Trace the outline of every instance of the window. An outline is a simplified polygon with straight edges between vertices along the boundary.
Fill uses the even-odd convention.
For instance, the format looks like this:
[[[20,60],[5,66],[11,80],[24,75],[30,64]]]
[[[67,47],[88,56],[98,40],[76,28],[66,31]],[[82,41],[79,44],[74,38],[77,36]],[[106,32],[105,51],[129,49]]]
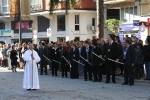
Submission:
[[[92,18],[92,26],[95,26],[95,18]]]
[[[5,29],[5,23],[4,22],[0,22],[0,29]]]
[[[9,0],[2,0],[2,13],[6,13],[10,12],[9,5]]]
[[[74,41],[80,41],[80,37],[75,37]]]
[[[46,32],[48,30],[46,29],[50,27],[50,23],[49,19],[42,16],[38,16],[38,32]]]
[[[27,29],[29,28],[26,28],[28,27],[32,27],[32,25],[33,21],[29,20],[31,21],[23,21],[22,24],[22,33],[28,33],[32,31]],[[12,21],[11,24],[11,29],[14,30],[14,33],[19,33],[19,28],[18,24],[17,26],[18,22]],[[26,24],[28,26],[26,27],[26,26],[23,26]]]
[[[75,31],[79,31],[80,27],[79,29],[79,15],[75,15]]]
[[[133,17],[134,13],[133,15],[133,7],[130,7],[130,17]]]
[[[137,6],[135,6],[134,9],[134,15],[137,15]]]
[[[57,18],[57,30],[60,31],[65,31],[65,15],[58,15]]]
[[[42,10],[42,0],[30,0],[31,10],[31,12],[33,12],[37,11]]]

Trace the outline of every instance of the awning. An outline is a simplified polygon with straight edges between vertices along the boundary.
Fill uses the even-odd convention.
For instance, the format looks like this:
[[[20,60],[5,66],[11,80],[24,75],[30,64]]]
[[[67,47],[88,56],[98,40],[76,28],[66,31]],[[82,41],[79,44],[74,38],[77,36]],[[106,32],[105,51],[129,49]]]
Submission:
[[[134,31],[139,30],[138,27],[139,26],[133,26],[133,23],[129,23],[127,24],[120,24],[120,31]]]

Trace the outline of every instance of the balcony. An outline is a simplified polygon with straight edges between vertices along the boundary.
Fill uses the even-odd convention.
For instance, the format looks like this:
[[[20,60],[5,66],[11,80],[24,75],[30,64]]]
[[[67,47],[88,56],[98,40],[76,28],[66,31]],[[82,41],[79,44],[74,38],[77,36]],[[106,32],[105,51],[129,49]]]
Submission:
[[[135,0],[104,0],[104,3],[105,5],[114,4],[127,3],[135,2]]]
[[[150,0],[141,0],[140,4],[146,4],[150,3]]]

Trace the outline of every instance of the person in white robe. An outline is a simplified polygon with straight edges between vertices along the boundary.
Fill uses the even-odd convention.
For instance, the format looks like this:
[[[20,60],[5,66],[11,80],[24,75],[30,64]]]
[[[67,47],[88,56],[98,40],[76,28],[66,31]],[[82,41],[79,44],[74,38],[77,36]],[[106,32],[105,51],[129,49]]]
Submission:
[[[29,90],[33,90],[40,89],[39,82],[39,78],[38,73],[37,64],[40,60],[40,58],[36,51],[33,50],[33,55],[32,52],[33,47],[31,43],[29,46],[29,50],[28,50],[24,53],[24,57],[23,58],[25,62],[26,60],[24,75],[23,84],[23,88]],[[33,67],[32,64],[32,60],[33,62]]]

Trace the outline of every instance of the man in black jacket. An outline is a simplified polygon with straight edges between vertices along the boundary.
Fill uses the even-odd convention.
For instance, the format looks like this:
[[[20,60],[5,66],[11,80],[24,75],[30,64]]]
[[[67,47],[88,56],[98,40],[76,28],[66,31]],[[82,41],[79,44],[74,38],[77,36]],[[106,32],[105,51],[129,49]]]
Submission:
[[[58,70],[59,64],[57,62],[59,62],[59,59],[60,59],[60,52],[59,49],[57,48],[57,46],[55,42],[53,43],[53,48],[51,49],[51,52],[50,52],[50,58],[52,62],[52,75],[54,76],[54,73],[55,73],[55,76],[59,76],[57,75],[57,70]],[[57,62],[54,61],[57,61]],[[55,71],[55,72],[54,71]]]
[[[105,51],[106,59],[106,82],[104,83],[109,83],[110,81],[110,70],[112,73],[112,82],[115,83],[116,83],[115,78],[116,64],[116,63],[109,60],[109,59],[116,60],[118,56],[118,45],[115,41],[114,43],[114,35],[109,35],[108,38],[108,43],[106,45],[106,51],[105,49],[106,53]]]
[[[100,58],[102,57],[101,54],[102,56],[101,50],[98,46],[97,48],[97,42],[93,42],[92,45],[93,45],[93,49],[91,55],[91,61],[93,69],[93,72],[94,78],[93,82],[97,82],[97,81],[101,82],[102,80],[102,69],[101,68],[102,62]],[[94,53],[96,54],[93,54]]]
[[[40,49],[39,54],[41,59],[41,62],[40,63],[41,74],[40,75],[43,75],[43,68],[45,68],[45,75],[47,75],[47,59],[44,56],[48,57],[48,50],[47,47],[45,46],[45,43],[42,43],[42,45]],[[43,56],[44,55],[44,56]]]
[[[124,83],[121,85],[129,85],[127,84],[131,85],[134,85],[134,75],[133,68],[135,64],[136,53],[135,48],[131,45],[131,41],[130,40],[126,40],[125,43],[126,46],[122,55],[120,58],[120,59],[123,58],[124,60]],[[119,61],[119,59],[116,60]]]
[[[83,59],[83,62],[84,62],[85,66],[84,66],[84,79],[85,79],[85,81],[87,81],[87,72],[89,76],[89,80],[92,80],[92,66],[90,64],[91,63],[91,53],[92,53],[92,46],[89,46],[89,42],[87,41],[84,42],[85,47],[82,48],[81,55],[83,58],[80,59]],[[85,60],[87,60],[85,61]],[[88,62],[90,62],[88,63]],[[83,58],[84,58],[84,59]]]

